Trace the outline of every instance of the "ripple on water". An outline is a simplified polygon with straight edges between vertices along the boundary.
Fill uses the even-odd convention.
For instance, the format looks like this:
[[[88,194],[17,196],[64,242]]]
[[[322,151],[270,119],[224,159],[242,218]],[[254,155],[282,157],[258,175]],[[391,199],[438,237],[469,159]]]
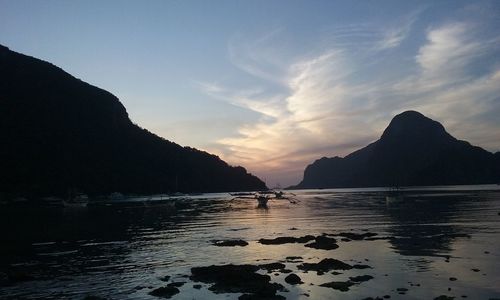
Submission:
[[[279,263],[280,268],[269,273],[272,282],[283,285],[289,292],[278,291],[279,295],[295,299],[306,293],[313,299],[329,298],[358,299],[388,295],[396,299],[404,287],[406,297],[432,299],[443,294],[458,297],[465,294],[471,299],[500,297],[500,272],[497,267],[500,226],[500,191],[471,192],[450,190],[433,190],[404,191],[409,202],[388,206],[383,190],[316,190],[294,192],[299,201],[295,204],[276,200],[269,201],[269,209],[257,209],[254,200],[230,201],[231,197],[224,194],[193,197],[174,211],[137,207],[118,211],[90,209],[67,216],[63,213],[36,212],[36,219],[26,212],[1,214],[2,246],[0,263],[0,298],[82,298],[90,295],[126,299],[149,298],[152,290],[174,282],[185,281],[176,297],[183,299],[218,299],[222,296],[209,291],[210,284],[195,285],[187,277],[192,267],[232,264],[268,265]],[[267,245],[256,242],[263,238],[317,236],[334,236],[339,247],[335,250],[313,249],[302,243]],[[356,267],[340,271],[303,272],[298,265],[315,264],[325,259],[335,259]],[[213,240],[243,240],[249,244],[241,247],[220,247],[211,244]],[[342,291],[319,285],[334,282],[350,282],[349,292]],[[284,280],[290,273],[298,275],[303,284],[291,285]],[[7,224],[13,220],[23,225],[13,231]],[[372,237],[352,239],[367,232],[379,234]],[[229,294],[230,299],[237,299],[240,294]],[[168,282],[161,281],[166,275],[171,276]]]

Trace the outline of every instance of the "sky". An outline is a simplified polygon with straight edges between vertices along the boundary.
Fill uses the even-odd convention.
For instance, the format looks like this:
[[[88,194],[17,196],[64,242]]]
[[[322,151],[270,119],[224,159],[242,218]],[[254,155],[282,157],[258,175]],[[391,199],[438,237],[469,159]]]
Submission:
[[[133,122],[167,139],[185,146],[192,146],[217,155],[232,165],[241,165],[265,181],[268,186],[297,184],[302,178],[305,166],[322,157],[344,156],[378,139],[393,116],[406,110],[416,110],[442,123],[452,135],[493,152],[500,151],[500,1],[324,1],[238,0],[218,1],[46,1],[0,0],[0,43],[13,50],[51,62],[76,77],[113,93],[125,106]]]

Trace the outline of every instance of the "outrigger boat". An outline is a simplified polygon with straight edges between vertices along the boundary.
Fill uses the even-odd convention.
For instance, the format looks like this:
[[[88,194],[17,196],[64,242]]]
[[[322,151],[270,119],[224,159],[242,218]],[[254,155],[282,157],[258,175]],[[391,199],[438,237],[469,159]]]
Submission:
[[[255,197],[256,198],[258,202],[258,206],[261,207],[267,207],[267,203],[270,198],[270,197],[266,195],[262,195],[256,194]]]
[[[258,202],[258,208],[267,208],[267,204],[269,200],[273,199],[288,200],[290,203],[295,204],[299,201],[291,196],[285,196],[285,193],[282,191],[276,191],[270,190],[266,191],[251,193],[233,193],[230,195],[235,196],[231,201],[237,199],[256,199]],[[289,193],[294,196],[296,194]]]

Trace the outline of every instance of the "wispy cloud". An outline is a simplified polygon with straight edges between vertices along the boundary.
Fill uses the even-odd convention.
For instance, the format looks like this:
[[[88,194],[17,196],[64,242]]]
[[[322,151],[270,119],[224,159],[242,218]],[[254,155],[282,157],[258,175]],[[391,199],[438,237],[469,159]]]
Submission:
[[[283,77],[282,71],[283,67],[283,62],[280,62],[277,58],[280,51],[276,40],[284,30],[281,26],[273,29],[252,41],[240,35],[237,35],[230,40],[227,47],[230,62],[236,67],[245,72],[258,78],[277,83],[282,83],[278,81]]]
[[[381,50],[385,50],[397,47],[408,37],[413,24],[417,21],[418,16],[423,10],[419,10],[414,12],[413,12],[408,15],[404,16],[397,26],[393,26],[390,28],[382,32],[382,39],[375,45],[375,49]]]
[[[475,56],[473,54],[480,54],[480,42],[473,40],[469,33],[469,27],[463,23],[454,23],[434,29],[428,31],[427,37],[428,43],[419,49],[419,53],[416,57],[416,60],[425,73],[430,73],[438,75],[447,72],[451,69],[460,69]]]
[[[457,136],[498,150],[499,144],[486,141],[500,140],[500,125],[498,121],[485,122],[481,127],[488,132],[475,131],[470,128],[478,123],[468,121],[491,110],[500,111],[500,66],[493,66],[479,70],[473,66],[476,61],[488,58],[499,49],[495,37],[487,41],[479,37],[473,26],[464,22],[446,23],[424,30],[425,40],[409,55],[397,60],[390,54],[379,53],[382,50],[397,47],[409,34],[411,26],[417,20],[413,17],[407,19],[402,28],[371,36],[369,45],[365,45],[365,52],[354,51],[355,44],[339,43],[338,35],[332,45],[321,52],[292,56],[288,63],[267,48],[283,30],[274,31],[257,42],[258,47],[252,47],[252,55],[242,65],[240,57],[248,57],[248,52],[239,53],[235,45],[230,46],[232,61],[243,71],[268,81],[264,87],[241,90],[210,84],[200,84],[201,89],[210,96],[259,113],[261,117],[256,123],[243,125],[238,130],[238,135],[222,139],[217,142],[225,159],[233,163],[242,164],[262,177],[270,179],[270,185],[281,180],[283,185],[297,183],[302,175],[302,171],[308,163],[323,156],[344,155],[376,139],[393,115],[407,109],[415,109],[441,121]],[[346,35],[341,37],[347,41],[349,32],[358,35],[364,30],[353,28],[344,31]],[[398,67],[396,71],[384,67],[398,65],[408,67],[404,73]],[[378,55],[378,63],[372,63],[373,55]],[[259,47],[266,49],[259,52]]]

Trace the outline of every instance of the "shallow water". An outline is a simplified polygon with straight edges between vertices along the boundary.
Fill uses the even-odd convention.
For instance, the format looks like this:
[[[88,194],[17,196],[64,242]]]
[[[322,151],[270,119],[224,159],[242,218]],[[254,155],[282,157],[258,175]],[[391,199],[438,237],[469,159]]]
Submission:
[[[191,267],[225,264],[258,264],[282,261],[288,256],[301,256],[304,262],[317,262],[324,258],[335,258],[350,264],[360,263],[370,265],[372,269],[342,271],[339,275],[304,272],[297,269],[298,262],[285,262],[286,267],[301,277],[303,284],[293,286],[284,282],[285,274],[271,272],[272,282],[282,283],[289,292],[277,292],[289,299],[358,299],[388,295],[393,299],[432,299],[440,295],[478,299],[500,298],[500,186],[424,188],[404,191],[403,202],[387,203],[385,189],[295,190],[297,203],[293,204],[285,200],[269,200],[268,209],[256,208],[256,201],[248,199],[233,200],[229,194],[208,194],[177,201],[176,206],[103,208],[0,208],[0,298],[25,299],[55,298],[62,299],[81,299],[90,295],[113,299],[160,299],[147,294],[154,289],[167,284],[158,279],[168,274],[172,281],[186,282],[172,299],[237,299],[241,294],[215,294],[208,290],[209,284],[203,284],[201,289],[195,289],[189,277]],[[337,237],[339,248],[334,250],[311,249],[301,244],[263,245],[257,242],[261,238],[330,234],[345,232],[363,233],[368,231],[378,234],[374,240],[342,241]],[[373,275],[372,280],[353,286],[345,292],[319,286],[323,282],[346,281],[350,276]],[[250,244],[244,247],[216,247],[211,240],[242,239]],[[408,289],[404,295],[399,294],[401,288]]]

